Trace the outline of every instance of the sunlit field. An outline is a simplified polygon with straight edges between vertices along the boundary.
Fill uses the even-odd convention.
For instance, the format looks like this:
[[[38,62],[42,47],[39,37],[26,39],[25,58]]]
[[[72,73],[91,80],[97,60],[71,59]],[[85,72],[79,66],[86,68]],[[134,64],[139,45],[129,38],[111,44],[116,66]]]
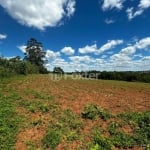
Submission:
[[[0,149],[3,150],[9,149],[24,150],[44,150],[48,149],[55,150],[117,150],[123,149],[144,150],[150,150],[150,83],[145,83],[131,82],[115,81],[84,79],[79,76],[74,77],[70,76],[63,77],[55,76],[51,75],[35,75],[21,76],[0,80]]]

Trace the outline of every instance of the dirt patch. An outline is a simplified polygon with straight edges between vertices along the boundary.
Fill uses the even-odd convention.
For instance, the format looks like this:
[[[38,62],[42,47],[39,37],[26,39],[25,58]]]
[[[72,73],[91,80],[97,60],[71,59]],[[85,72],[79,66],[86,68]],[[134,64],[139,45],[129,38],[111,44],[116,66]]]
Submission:
[[[125,112],[130,112],[150,110],[150,84],[138,83],[134,83],[114,81],[89,80],[72,80],[70,79],[66,80],[54,81],[50,76],[46,75],[40,75],[38,76],[29,76],[23,81],[13,81],[13,83],[10,83],[12,87],[24,100],[35,101],[35,97],[32,94],[32,90],[33,90],[46,96],[53,96],[55,100],[60,106],[60,112],[65,109],[70,109],[76,114],[80,115],[84,107],[88,104],[93,103],[104,109],[108,109],[112,114],[117,114]],[[41,147],[41,141],[46,131],[50,118],[51,113],[43,114],[38,112],[34,113],[30,113],[24,108],[19,107],[17,111],[27,118],[27,124],[36,121],[41,120],[42,123],[31,127],[25,127],[25,129],[21,130],[17,137],[16,148],[18,150],[27,150],[26,142],[32,141],[38,145],[38,147]],[[100,120],[98,121],[86,121],[85,125],[82,130],[84,135],[88,135],[86,139],[84,139],[87,143],[89,140],[88,134],[89,135],[93,127],[100,126],[105,129],[108,123]],[[74,142],[67,144],[67,149],[76,149],[81,143],[78,141],[74,141]],[[123,129],[126,134],[132,132],[129,126],[125,126]],[[65,149],[66,143],[62,143],[58,146],[57,150]],[[46,103],[51,102],[46,99],[41,99],[42,102],[46,101]],[[132,150],[139,150],[141,149],[136,147]],[[25,91],[29,91],[28,95]],[[40,100],[40,97],[37,98]]]

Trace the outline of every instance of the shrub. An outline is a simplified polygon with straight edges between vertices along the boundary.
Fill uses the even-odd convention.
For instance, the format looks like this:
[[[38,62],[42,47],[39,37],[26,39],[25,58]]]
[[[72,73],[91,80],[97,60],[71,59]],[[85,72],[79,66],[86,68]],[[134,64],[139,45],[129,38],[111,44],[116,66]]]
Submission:
[[[113,145],[109,139],[105,137],[102,136],[100,130],[96,129],[94,132],[93,138],[93,142],[94,142],[93,146],[90,147],[90,150],[112,150],[113,146]]]
[[[61,140],[61,132],[59,130],[55,130],[50,128],[51,129],[47,129],[49,130],[47,131],[45,136],[42,142],[45,148],[51,148],[52,150],[56,149],[56,148],[60,142]]]
[[[110,117],[110,114],[105,110],[101,108],[94,104],[88,104],[88,105],[84,107],[84,109],[82,113],[82,117],[86,119],[92,119],[93,120],[99,117],[104,120],[105,120]]]

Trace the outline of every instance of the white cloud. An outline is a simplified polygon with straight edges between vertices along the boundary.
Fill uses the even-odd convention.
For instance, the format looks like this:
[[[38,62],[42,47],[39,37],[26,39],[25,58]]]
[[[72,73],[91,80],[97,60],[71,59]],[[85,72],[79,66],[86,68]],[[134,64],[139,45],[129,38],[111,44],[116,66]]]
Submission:
[[[75,62],[76,63],[82,62],[87,63],[87,64],[91,62],[93,60],[89,57],[91,56],[84,55],[86,56],[73,56],[69,57],[71,61]]]
[[[118,45],[122,44],[123,42],[123,40],[111,40],[109,41],[101,47],[99,48],[98,53],[103,53],[103,52],[111,49]]]
[[[139,8],[144,9],[146,9],[150,7],[150,0],[141,0],[139,6]]]
[[[150,8],[150,0],[140,0],[140,2],[136,11],[134,13],[134,8],[133,7],[129,8],[126,10],[127,14],[129,20],[131,20],[136,17],[140,15],[145,11],[143,10]]]
[[[140,40],[140,41],[136,43],[135,47],[139,49],[145,49],[150,46],[150,37],[147,37]]]
[[[106,18],[104,22],[107,24],[113,24],[115,21],[111,19]]]
[[[55,59],[61,56],[60,52],[55,52],[51,50],[47,50],[46,53],[46,58],[49,59]]]
[[[84,54],[91,53],[95,53],[97,50],[97,45],[95,44],[90,46],[88,45],[82,48],[79,48],[79,53]]]
[[[7,35],[5,34],[0,34],[0,41],[2,39],[6,39],[7,37]]]
[[[121,10],[123,8],[123,4],[124,0],[104,0],[102,7],[103,10],[105,11],[106,10],[115,8]]]
[[[72,47],[65,47],[60,51],[63,53],[67,55],[72,55],[76,52],[75,51]]]
[[[135,53],[136,51],[136,50],[135,46],[129,46],[127,47],[122,49],[120,53],[126,55],[131,55]]]
[[[88,45],[82,48],[79,48],[79,53],[84,54],[90,53],[99,54],[109,50],[112,49],[118,45],[122,44],[123,42],[123,40],[111,40],[109,41],[105,44],[103,45],[99,48],[98,49],[97,44],[92,45],[90,46]]]
[[[74,14],[75,10],[75,4],[76,4],[75,0],[69,0],[67,5],[67,9],[66,7],[68,13],[67,14],[68,17],[72,16]]]
[[[75,0],[35,0],[37,1],[27,0],[23,1],[19,0],[0,0],[0,5],[7,10],[8,14],[13,18],[15,19],[20,23],[27,26],[32,27],[39,28],[37,29],[43,30],[47,27],[52,27],[56,26],[61,22],[64,17],[69,17],[73,15],[75,11]]]
[[[150,37],[145,37],[147,38],[144,38],[138,41],[134,44],[124,48],[117,54],[112,55],[111,58],[113,60],[120,60],[118,61],[125,60],[130,60],[132,55],[133,59],[134,57],[133,53],[134,55],[138,49],[146,50],[150,45]]]
[[[115,54],[111,56],[111,60],[116,61],[114,62],[121,61],[128,61],[132,59],[127,55],[120,53],[116,54]]]
[[[129,20],[131,20],[137,16],[141,15],[143,12],[143,11],[144,10],[140,9],[135,12],[133,12],[133,8],[134,9],[132,6],[131,8],[129,8],[126,10],[127,14]]]
[[[22,46],[17,46],[17,48],[19,48],[24,54],[26,51],[26,46],[24,45],[20,45]]]

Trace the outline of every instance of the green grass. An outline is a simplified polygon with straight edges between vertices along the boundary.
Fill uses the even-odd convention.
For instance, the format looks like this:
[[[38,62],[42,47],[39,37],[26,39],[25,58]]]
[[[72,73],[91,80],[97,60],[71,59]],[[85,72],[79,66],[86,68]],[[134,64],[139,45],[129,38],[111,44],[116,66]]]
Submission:
[[[6,96],[0,94],[0,149],[4,150],[7,149],[14,149],[14,145],[16,141],[16,137],[22,120],[20,115],[16,113],[16,107],[14,103],[15,100],[19,98],[17,96],[15,97],[14,95]]]

